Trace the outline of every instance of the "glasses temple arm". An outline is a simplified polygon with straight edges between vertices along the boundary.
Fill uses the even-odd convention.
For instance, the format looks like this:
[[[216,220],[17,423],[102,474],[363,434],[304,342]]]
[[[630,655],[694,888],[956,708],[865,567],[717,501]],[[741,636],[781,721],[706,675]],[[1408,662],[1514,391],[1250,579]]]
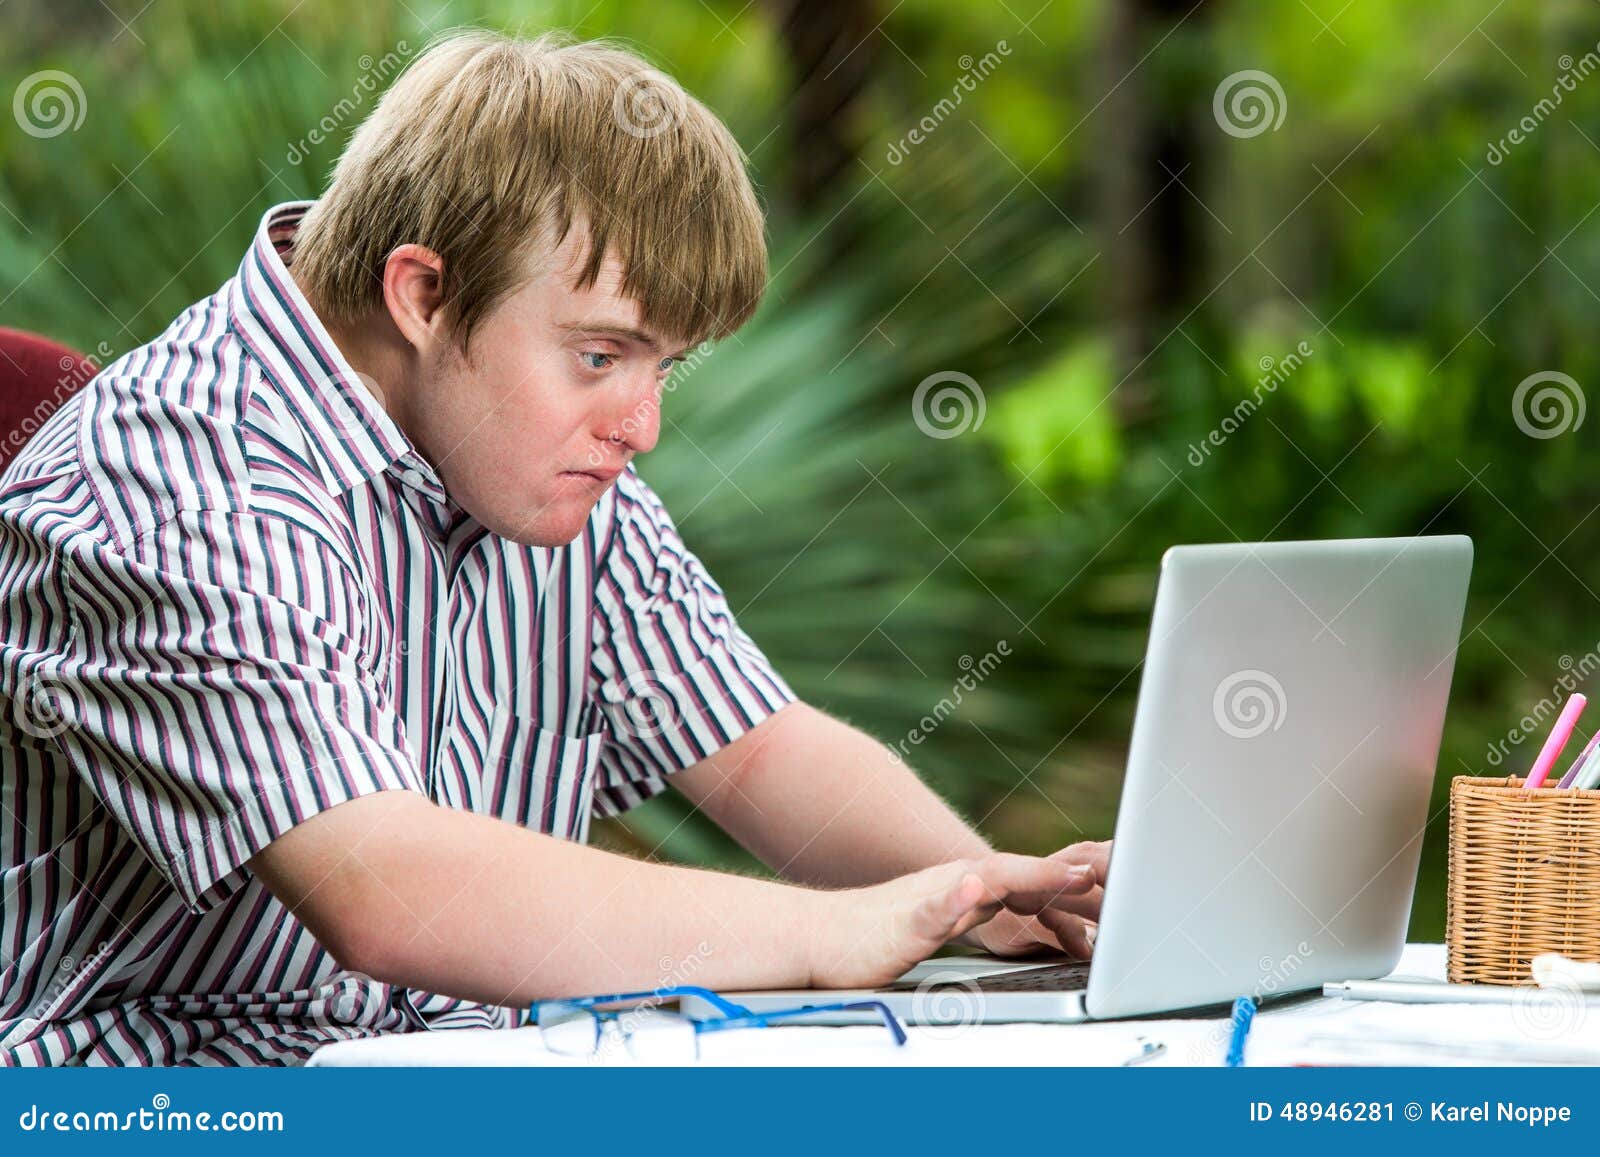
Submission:
[[[556,998],[531,1003],[529,1013],[536,1020],[539,1007],[546,1005],[563,1005],[575,1008],[590,1009],[607,1004],[694,996],[706,1001],[725,1016],[747,1016],[752,1015],[748,1008],[730,1001],[709,989],[698,986],[668,986],[646,991],[573,998]]]
[[[750,1027],[767,1027],[774,1021],[831,1011],[870,1011],[876,1013],[895,1038],[897,1045],[904,1046],[907,1042],[907,1037],[899,1021],[883,1002],[877,1001],[864,1001],[822,1005],[812,1005],[763,1013],[751,1013],[714,1020],[696,1022],[696,1032],[707,1032]]]

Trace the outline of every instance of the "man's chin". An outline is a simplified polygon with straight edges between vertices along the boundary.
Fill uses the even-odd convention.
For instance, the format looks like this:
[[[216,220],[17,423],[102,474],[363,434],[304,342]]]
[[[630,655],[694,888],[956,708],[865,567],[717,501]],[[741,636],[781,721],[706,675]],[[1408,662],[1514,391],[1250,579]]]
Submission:
[[[491,532],[517,544],[531,547],[554,548],[567,546],[581,534],[592,513],[595,503],[593,498],[562,495],[549,502],[533,516],[495,512],[486,517],[478,512],[468,511]]]

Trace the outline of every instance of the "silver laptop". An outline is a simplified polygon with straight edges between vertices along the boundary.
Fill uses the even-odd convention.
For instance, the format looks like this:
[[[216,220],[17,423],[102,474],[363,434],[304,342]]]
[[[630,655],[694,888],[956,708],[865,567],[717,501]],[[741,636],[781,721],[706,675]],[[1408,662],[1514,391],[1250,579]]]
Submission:
[[[880,999],[907,1022],[930,1024],[1101,1019],[1167,1012],[1320,988],[1327,981],[1381,977],[1392,971],[1404,946],[1472,561],[1472,542],[1464,536],[1177,546],[1163,558],[1092,966],[1085,962],[939,956],[878,990],[769,990],[728,994],[755,1011],[847,1000]],[[819,1016],[812,1023],[855,1023],[872,1017],[848,1013]],[[690,1016],[715,1014],[688,1000]]]

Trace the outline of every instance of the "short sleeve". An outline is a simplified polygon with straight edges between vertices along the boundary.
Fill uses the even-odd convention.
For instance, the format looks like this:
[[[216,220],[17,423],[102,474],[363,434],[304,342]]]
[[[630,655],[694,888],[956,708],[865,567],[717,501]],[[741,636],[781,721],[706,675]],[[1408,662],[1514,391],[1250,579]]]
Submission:
[[[696,556],[686,548],[660,500],[630,468],[617,479],[615,520],[597,565],[591,668],[592,696],[610,726],[611,738],[603,751],[593,810],[600,816],[616,815],[665,789],[667,775],[703,760],[796,698],[753,640],[737,624],[720,589]]]
[[[104,542],[73,550],[61,563],[71,630],[63,646],[25,655],[24,681],[36,714],[52,721],[53,738],[92,790],[193,911],[203,911],[243,886],[242,866],[281,834],[313,815],[358,796],[386,789],[422,790],[401,722],[382,689],[371,659],[370,623],[351,571],[321,535],[284,517],[208,510],[178,514],[124,549]]]

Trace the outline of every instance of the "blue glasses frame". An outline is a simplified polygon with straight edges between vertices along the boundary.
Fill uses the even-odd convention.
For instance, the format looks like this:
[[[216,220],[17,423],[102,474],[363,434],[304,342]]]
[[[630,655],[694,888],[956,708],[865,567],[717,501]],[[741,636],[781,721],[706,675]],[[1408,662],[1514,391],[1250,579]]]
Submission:
[[[627,1010],[600,1011],[597,1006],[654,999],[661,1000],[689,996],[700,998],[717,1009],[721,1017],[699,1020],[685,1017],[697,1034],[734,1029],[770,1027],[774,1022],[823,1012],[844,1011],[868,1011],[877,1013],[894,1038],[897,1046],[905,1046],[908,1038],[899,1021],[882,1001],[857,1001],[826,1004],[812,1004],[757,1013],[701,986],[669,986],[641,992],[556,999],[532,1003],[529,1007],[530,1023],[537,1023],[539,1010],[544,1007],[567,1008],[588,1011],[600,1022],[617,1021]]]

